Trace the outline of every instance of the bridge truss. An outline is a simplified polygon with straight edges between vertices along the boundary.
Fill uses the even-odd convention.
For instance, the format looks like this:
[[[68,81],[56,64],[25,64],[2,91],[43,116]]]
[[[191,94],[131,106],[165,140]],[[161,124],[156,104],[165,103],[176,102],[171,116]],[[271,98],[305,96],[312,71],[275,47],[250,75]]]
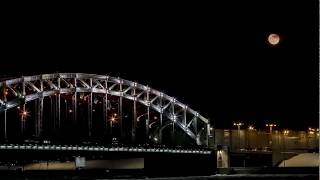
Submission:
[[[179,144],[177,140],[184,139],[197,145],[202,146],[208,146],[210,130],[209,121],[194,110],[175,99],[161,92],[144,85],[134,82],[119,78],[103,75],[76,73],[56,73],[31,76],[27,76],[19,78],[6,80],[0,83],[1,92],[0,97],[0,114],[2,118],[2,130],[4,139],[10,139],[10,137],[16,137],[19,132],[21,137],[32,137],[41,138],[57,136],[65,138],[74,133],[76,138],[83,137],[89,138],[91,137],[108,138],[119,137],[119,141],[130,139],[130,143],[135,142],[139,142],[159,144],[165,143],[164,138],[166,134],[170,134],[171,143]],[[20,132],[15,128],[18,124],[21,128]]]

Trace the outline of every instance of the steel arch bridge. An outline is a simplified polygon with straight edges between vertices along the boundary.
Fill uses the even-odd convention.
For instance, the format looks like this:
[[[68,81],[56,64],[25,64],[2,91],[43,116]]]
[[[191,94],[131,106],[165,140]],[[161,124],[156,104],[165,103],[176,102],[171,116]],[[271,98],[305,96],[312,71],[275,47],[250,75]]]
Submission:
[[[209,121],[191,108],[175,99],[159,91],[138,83],[119,78],[103,75],[76,73],[57,73],[55,74],[46,74],[10,79],[0,82],[1,93],[0,100],[1,129],[4,140],[10,141],[10,139],[26,139],[30,138],[47,139],[59,137],[63,139],[67,138],[73,134],[79,139],[88,139],[97,137],[103,140],[118,138],[120,142],[124,141],[132,143],[164,144],[168,143],[176,145],[186,144],[191,144],[204,147],[208,146],[210,131]]]

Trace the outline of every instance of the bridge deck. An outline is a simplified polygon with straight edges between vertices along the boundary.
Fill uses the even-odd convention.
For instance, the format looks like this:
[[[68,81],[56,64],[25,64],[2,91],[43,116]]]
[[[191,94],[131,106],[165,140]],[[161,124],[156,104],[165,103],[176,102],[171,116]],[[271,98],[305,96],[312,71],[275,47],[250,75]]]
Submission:
[[[168,153],[173,153],[194,154],[209,154],[213,151],[206,149],[194,149],[172,148],[167,148],[145,147],[130,147],[120,146],[122,147],[99,146],[67,145],[59,145],[49,144],[45,145],[37,144],[0,144],[0,150],[43,150],[41,151],[49,150],[70,151],[98,151],[109,152],[107,151],[114,152],[147,152]]]

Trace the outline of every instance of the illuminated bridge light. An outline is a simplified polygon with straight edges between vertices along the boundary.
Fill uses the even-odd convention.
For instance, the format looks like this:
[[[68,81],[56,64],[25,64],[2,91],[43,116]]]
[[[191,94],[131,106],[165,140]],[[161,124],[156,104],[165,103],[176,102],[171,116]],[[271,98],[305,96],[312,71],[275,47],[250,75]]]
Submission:
[[[152,148],[134,147],[128,148],[130,147],[110,147],[110,148],[102,146],[76,146],[70,145],[72,146],[60,145],[27,145],[21,144],[23,145],[17,145],[11,144],[9,145],[0,145],[0,149],[23,149],[44,150],[63,150],[68,151],[72,150],[77,151],[106,151],[137,152],[150,152],[171,153],[178,153],[199,154],[209,154],[212,152],[203,150],[195,149],[182,149],[162,148]]]

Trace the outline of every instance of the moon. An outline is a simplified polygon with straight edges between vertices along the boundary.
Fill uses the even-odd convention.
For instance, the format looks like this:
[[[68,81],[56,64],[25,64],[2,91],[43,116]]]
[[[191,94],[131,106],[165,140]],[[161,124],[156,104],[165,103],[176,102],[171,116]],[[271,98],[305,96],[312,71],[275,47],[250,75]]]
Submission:
[[[272,45],[276,45],[280,42],[280,38],[278,34],[273,33],[269,35],[268,38],[268,42]]]

